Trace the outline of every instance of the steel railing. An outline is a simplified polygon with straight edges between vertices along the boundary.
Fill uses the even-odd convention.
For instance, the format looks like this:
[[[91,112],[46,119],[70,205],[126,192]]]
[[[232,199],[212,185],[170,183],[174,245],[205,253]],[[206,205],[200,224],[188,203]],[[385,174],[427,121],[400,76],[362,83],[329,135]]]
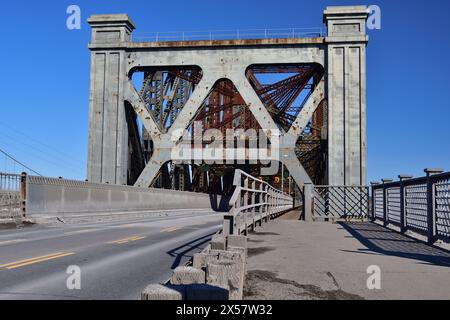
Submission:
[[[0,173],[0,221],[4,223],[4,222],[8,222],[21,223],[24,211],[24,204],[26,185],[26,174],[14,174]]]
[[[226,30],[189,31],[157,32],[136,33],[132,34],[132,42],[153,42],[176,41],[221,40],[233,40],[256,39],[290,38],[309,38],[322,37],[326,36],[326,28],[319,28],[289,28],[267,29],[248,29]]]
[[[313,218],[321,218],[328,219],[339,218],[354,219],[352,218],[364,219],[368,217],[369,213],[369,186],[313,186]]]
[[[223,235],[246,233],[249,229],[253,229],[259,222],[260,225],[263,221],[267,221],[271,218],[289,210],[293,209],[294,205],[292,197],[271,186],[267,183],[248,174],[240,170],[235,170],[234,182],[235,190],[230,201],[231,208],[229,214],[224,217]]]
[[[430,244],[434,243],[438,240],[442,240],[446,242],[450,242],[450,172],[444,173],[440,170],[426,169],[427,177],[414,178],[404,175],[399,176],[400,181],[395,182],[386,179],[381,183],[372,183],[372,208],[371,215],[372,219],[381,221],[386,225],[391,224],[400,228],[403,233],[409,230],[426,236]]]

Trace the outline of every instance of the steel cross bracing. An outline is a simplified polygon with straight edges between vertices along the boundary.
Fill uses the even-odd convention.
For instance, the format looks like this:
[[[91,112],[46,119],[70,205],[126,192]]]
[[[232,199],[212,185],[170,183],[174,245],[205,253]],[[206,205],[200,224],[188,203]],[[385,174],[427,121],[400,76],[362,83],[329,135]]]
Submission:
[[[201,83],[202,71],[177,70],[164,73],[160,71],[154,72],[145,72],[143,85],[139,95],[130,80],[128,87],[131,97],[130,101],[133,106],[143,125],[142,133],[144,152],[147,156],[145,168],[136,182],[137,186],[151,185],[157,177],[166,174],[174,181],[175,166],[166,167],[162,165],[171,160],[158,145],[173,146],[178,142],[168,141],[174,125],[184,123],[186,129],[192,124],[193,120],[202,121],[205,129],[215,128],[223,130],[230,128],[240,128],[244,129],[260,127],[255,115],[231,81],[218,79],[212,90],[206,93],[202,103],[197,106],[194,115],[189,119],[177,120],[177,116],[183,111],[196,86]],[[294,142],[294,137],[301,129],[305,129],[317,107],[323,100],[323,71],[319,68],[311,66],[292,66],[278,67],[266,66],[247,71],[250,83],[254,86],[255,92],[269,114],[272,121],[271,126],[280,129],[284,139],[289,138]],[[259,73],[298,73],[283,80],[267,85],[261,85],[256,76]],[[324,150],[313,148],[305,151],[304,144],[296,142],[290,149],[294,158],[291,162],[296,163],[304,154],[320,152]],[[301,107],[293,107],[294,100],[305,90],[309,90],[307,98]],[[318,155],[309,157],[306,170],[311,173],[313,169],[321,169],[321,165],[311,164],[312,159],[316,159]],[[300,164],[297,169],[302,177],[301,181],[310,181],[309,176]],[[197,178],[198,172],[196,172],[193,181]],[[323,174],[315,172],[313,176]],[[320,140],[320,135],[313,138]],[[153,150],[149,150],[149,146],[153,146]],[[175,187],[173,181],[171,187]]]

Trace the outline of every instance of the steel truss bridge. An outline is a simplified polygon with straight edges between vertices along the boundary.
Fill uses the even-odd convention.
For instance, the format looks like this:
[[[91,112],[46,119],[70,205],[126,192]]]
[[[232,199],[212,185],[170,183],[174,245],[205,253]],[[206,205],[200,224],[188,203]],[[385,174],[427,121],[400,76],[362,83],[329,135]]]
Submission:
[[[234,169],[239,169],[259,177],[277,188],[288,190],[287,184],[292,181],[301,188],[305,183],[355,185],[366,185],[365,116],[365,50],[368,40],[364,30],[368,14],[366,8],[356,7],[352,11],[329,8],[323,13],[328,35],[294,33],[288,37],[255,39],[197,40],[139,42],[137,37],[131,38],[135,25],[127,15],[94,15],[88,20],[92,28],[91,53],[91,77],[88,180],[93,182],[223,194],[232,194]],[[194,124],[199,124],[203,133],[213,128],[225,134],[228,129],[280,132],[279,171],[269,176],[260,176],[261,169],[268,166],[264,163],[247,161],[223,164],[207,164],[195,160],[179,163],[172,158],[171,150],[182,142],[183,132],[195,132]],[[207,148],[213,141],[202,141],[202,148]]]

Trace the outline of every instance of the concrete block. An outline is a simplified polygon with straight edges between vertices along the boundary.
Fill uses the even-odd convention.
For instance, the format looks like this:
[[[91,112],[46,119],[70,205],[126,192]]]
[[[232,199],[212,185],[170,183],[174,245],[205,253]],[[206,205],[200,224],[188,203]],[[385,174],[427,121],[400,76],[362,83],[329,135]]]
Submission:
[[[216,300],[223,301],[229,299],[229,291],[226,289],[220,287],[207,284],[195,284],[186,286],[186,300],[192,300],[203,301]]]
[[[242,282],[246,281],[245,280],[245,276],[247,272],[247,249],[242,248],[238,247],[234,248],[235,247],[229,247],[229,250],[219,255],[219,260],[223,260],[224,259],[228,260],[232,260],[240,264],[240,268],[241,267],[243,271],[242,278]]]
[[[246,236],[234,235],[229,235],[227,238],[227,248],[230,247],[236,247],[247,248],[247,238]]]
[[[247,252],[248,252],[247,248],[237,247],[228,246],[227,251],[230,252],[238,252],[243,254],[245,259],[246,257],[247,259]]]
[[[215,235],[212,237],[211,244],[211,250],[226,250],[226,237],[222,235]]]
[[[218,260],[218,254],[204,253],[195,253],[193,259],[193,267],[199,269],[206,268],[208,262],[210,262]]]
[[[206,267],[206,260],[207,254],[205,253],[195,253],[193,257],[193,267],[199,269]]]
[[[212,249],[211,254],[216,255],[218,256],[218,260],[239,260],[239,261],[244,259],[244,255],[243,248],[235,248],[237,249],[232,251],[228,250],[213,250]]]
[[[152,284],[147,286],[141,294],[141,300],[184,300],[185,296],[185,286],[164,285],[158,284]]]
[[[217,286],[229,290],[229,296],[230,300],[241,300],[243,296],[243,281],[244,271],[241,264],[237,261],[229,260],[219,260],[217,261],[208,263],[206,271],[207,284]]]
[[[204,284],[205,282],[205,273],[203,270],[191,267],[187,267],[181,266],[183,267],[177,267],[174,271],[171,280],[171,284],[174,285],[181,285],[200,284]]]

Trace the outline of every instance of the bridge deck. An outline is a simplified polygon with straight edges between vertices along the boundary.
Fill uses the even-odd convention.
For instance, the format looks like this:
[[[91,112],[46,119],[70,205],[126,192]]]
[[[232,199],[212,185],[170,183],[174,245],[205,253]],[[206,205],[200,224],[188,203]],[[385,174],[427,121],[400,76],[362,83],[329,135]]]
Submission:
[[[450,299],[450,253],[427,245],[373,223],[338,224],[324,223],[307,223],[293,220],[296,214],[292,214],[282,219],[266,225],[249,236],[249,252],[248,275],[245,292],[248,299],[260,298],[279,299]],[[372,265],[381,267],[381,290],[368,290],[366,285],[368,277],[367,268]]]

